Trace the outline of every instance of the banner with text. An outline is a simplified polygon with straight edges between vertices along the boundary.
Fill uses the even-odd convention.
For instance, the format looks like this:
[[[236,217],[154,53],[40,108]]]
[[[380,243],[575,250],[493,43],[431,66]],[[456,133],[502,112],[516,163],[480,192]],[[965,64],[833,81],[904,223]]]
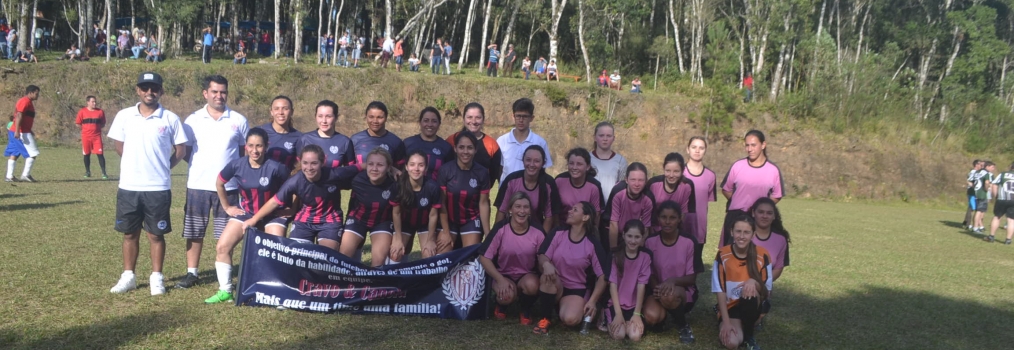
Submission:
[[[425,259],[377,268],[368,267],[333,250],[319,245],[298,242],[287,238],[270,235],[251,229],[245,237],[236,304],[241,305],[280,307],[308,312],[340,312],[401,315],[415,315],[454,319],[484,319],[487,307],[486,275],[478,260],[478,245]]]

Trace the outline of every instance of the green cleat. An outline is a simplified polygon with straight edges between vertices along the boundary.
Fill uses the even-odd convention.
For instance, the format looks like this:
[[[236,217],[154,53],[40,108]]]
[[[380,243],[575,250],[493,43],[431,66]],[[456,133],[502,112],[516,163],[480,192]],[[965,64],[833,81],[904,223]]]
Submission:
[[[219,290],[215,295],[205,300],[205,304],[214,304],[218,303],[231,301],[233,300],[233,296],[231,292]]]

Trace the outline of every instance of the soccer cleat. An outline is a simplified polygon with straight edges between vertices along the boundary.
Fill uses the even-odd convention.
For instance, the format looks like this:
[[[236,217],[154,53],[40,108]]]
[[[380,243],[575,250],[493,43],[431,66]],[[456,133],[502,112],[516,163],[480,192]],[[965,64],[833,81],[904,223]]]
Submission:
[[[505,320],[507,316],[505,312],[501,309],[501,305],[496,305],[494,309],[494,317],[499,320]]]
[[[199,283],[199,279],[197,275],[188,272],[175,286],[176,288],[185,289],[195,286]]]
[[[1012,239],[1006,239],[1005,243],[1003,244],[1007,245],[1011,245],[1012,243]]]
[[[532,324],[532,320],[530,314],[530,312],[522,312],[520,315],[520,324],[523,325],[528,326]]]
[[[689,344],[694,343],[695,340],[691,326],[690,327],[689,323],[679,329],[679,338],[681,342],[685,344]]]
[[[11,177],[5,177],[5,182],[16,182],[16,179]]]
[[[757,343],[755,338],[751,337],[744,341],[745,346],[747,350],[759,350],[761,349]]]
[[[91,173],[90,172],[86,172],[86,175],[85,173],[84,178],[89,178],[91,177]]]
[[[993,243],[995,239],[994,236],[990,235],[985,237],[982,239],[988,243]]]
[[[27,182],[38,182],[30,175],[26,176],[22,176],[20,179],[20,181]]]
[[[108,175],[106,174],[102,174],[102,179],[109,179]]]
[[[136,289],[136,279],[134,274],[123,273],[120,278],[116,285],[113,286],[109,292],[118,294],[123,293]]]
[[[231,292],[227,291],[219,290],[216,294],[209,298],[205,300],[205,304],[214,304],[224,302],[228,302],[233,300],[233,296]]]
[[[150,287],[150,291],[152,296],[163,295],[166,291],[163,280],[164,278],[161,274],[157,275],[153,274],[149,279]]]
[[[546,318],[542,318],[538,323],[538,325],[532,330],[536,334],[548,334],[548,328],[550,325],[550,321]]]

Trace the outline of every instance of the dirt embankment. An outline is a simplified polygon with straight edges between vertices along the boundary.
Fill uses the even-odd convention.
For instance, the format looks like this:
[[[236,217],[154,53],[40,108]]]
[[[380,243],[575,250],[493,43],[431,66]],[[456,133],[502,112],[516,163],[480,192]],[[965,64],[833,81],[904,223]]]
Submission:
[[[384,101],[391,109],[390,129],[403,138],[418,133],[417,114],[424,106],[435,106],[444,111],[443,136],[460,129],[461,106],[476,100],[486,106],[486,133],[499,136],[512,128],[511,103],[518,98],[529,97],[536,102],[536,117],[532,129],[548,140],[556,163],[550,174],[565,171],[564,153],[571,148],[592,146],[592,126],[601,118],[617,122],[617,150],[631,160],[645,163],[652,172],[661,173],[661,160],[667,152],[683,152],[690,136],[706,134],[701,125],[691,121],[702,101],[675,94],[634,95],[624,92],[611,92],[581,85],[481,78],[469,75],[452,77],[364,70],[332,69],[304,66],[295,68],[260,65],[218,67],[171,65],[152,66],[135,63],[67,64],[56,62],[32,66],[20,65],[0,77],[0,109],[13,111],[13,104],[29,83],[42,87],[35,130],[40,142],[75,147],[79,139],[73,120],[86,95],[97,95],[110,121],[117,111],[137,102],[133,86],[142,69],[155,69],[166,79],[163,104],[183,118],[204,104],[200,83],[202,76],[218,73],[230,78],[230,105],[257,125],[268,121],[269,100],[282,93],[295,101],[295,126],[302,131],[314,129],[313,107],[319,100],[333,99],[340,107],[339,131],[349,135],[364,128],[363,109],[372,100]],[[821,132],[789,118],[776,118],[769,113],[751,112],[743,114],[733,126],[733,135],[711,135],[706,164],[722,178],[733,161],[745,156],[740,137],[753,127],[768,133],[768,155],[782,170],[787,196],[850,199],[959,200],[970,157],[960,151],[960,140],[934,140],[935,147],[927,146],[925,131],[882,130],[879,137],[863,139]],[[923,133],[923,142],[912,142],[909,138],[913,133]]]

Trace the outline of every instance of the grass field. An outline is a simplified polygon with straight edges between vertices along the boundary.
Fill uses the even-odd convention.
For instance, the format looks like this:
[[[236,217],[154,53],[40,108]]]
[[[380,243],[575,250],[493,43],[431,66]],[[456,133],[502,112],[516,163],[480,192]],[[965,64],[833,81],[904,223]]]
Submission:
[[[717,349],[716,323],[708,311],[715,296],[706,292],[690,318],[698,341],[690,347],[679,344],[675,331],[647,334],[641,344],[611,341],[601,331],[582,337],[576,331],[555,327],[548,336],[533,335],[529,327],[520,326],[513,315],[506,321],[450,321],[409,317],[312,314],[272,309],[203,304],[203,299],[215,293],[213,244],[206,244],[201,270],[204,285],[187,290],[171,290],[165,296],[151,297],[144,282],[138,291],[116,296],[107,292],[121,273],[120,235],[112,230],[116,181],[84,179],[79,153],[77,149],[44,148],[33,173],[40,183],[0,184],[0,296],[0,348],[233,348],[252,349],[361,347],[390,349],[557,348],[614,349],[631,347]],[[1014,247],[987,243],[958,227],[963,213],[952,210],[810,201],[787,199],[779,205],[792,236],[792,264],[774,286],[773,305],[765,330],[756,335],[761,345],[768,349],[802,348],[807,349],[856,348],[883,349],[1002,349],[1014,343],[1010,327],[1014,319]],[[165,275],[173,281],[185,271],[181,231],[185,167],[174,169],[173,233],[169,239]],[[137,272],[142,283],[151,271],[144,242]],[[715,233],[721,215],[711,215],[708,251],[715,249]],[[118,174],[118,156],[109,156],[110,175]],[[698,277],[703,290],[709,290],[709,276]],[[712,213],[720,212],[722,204],[714,203]]]

